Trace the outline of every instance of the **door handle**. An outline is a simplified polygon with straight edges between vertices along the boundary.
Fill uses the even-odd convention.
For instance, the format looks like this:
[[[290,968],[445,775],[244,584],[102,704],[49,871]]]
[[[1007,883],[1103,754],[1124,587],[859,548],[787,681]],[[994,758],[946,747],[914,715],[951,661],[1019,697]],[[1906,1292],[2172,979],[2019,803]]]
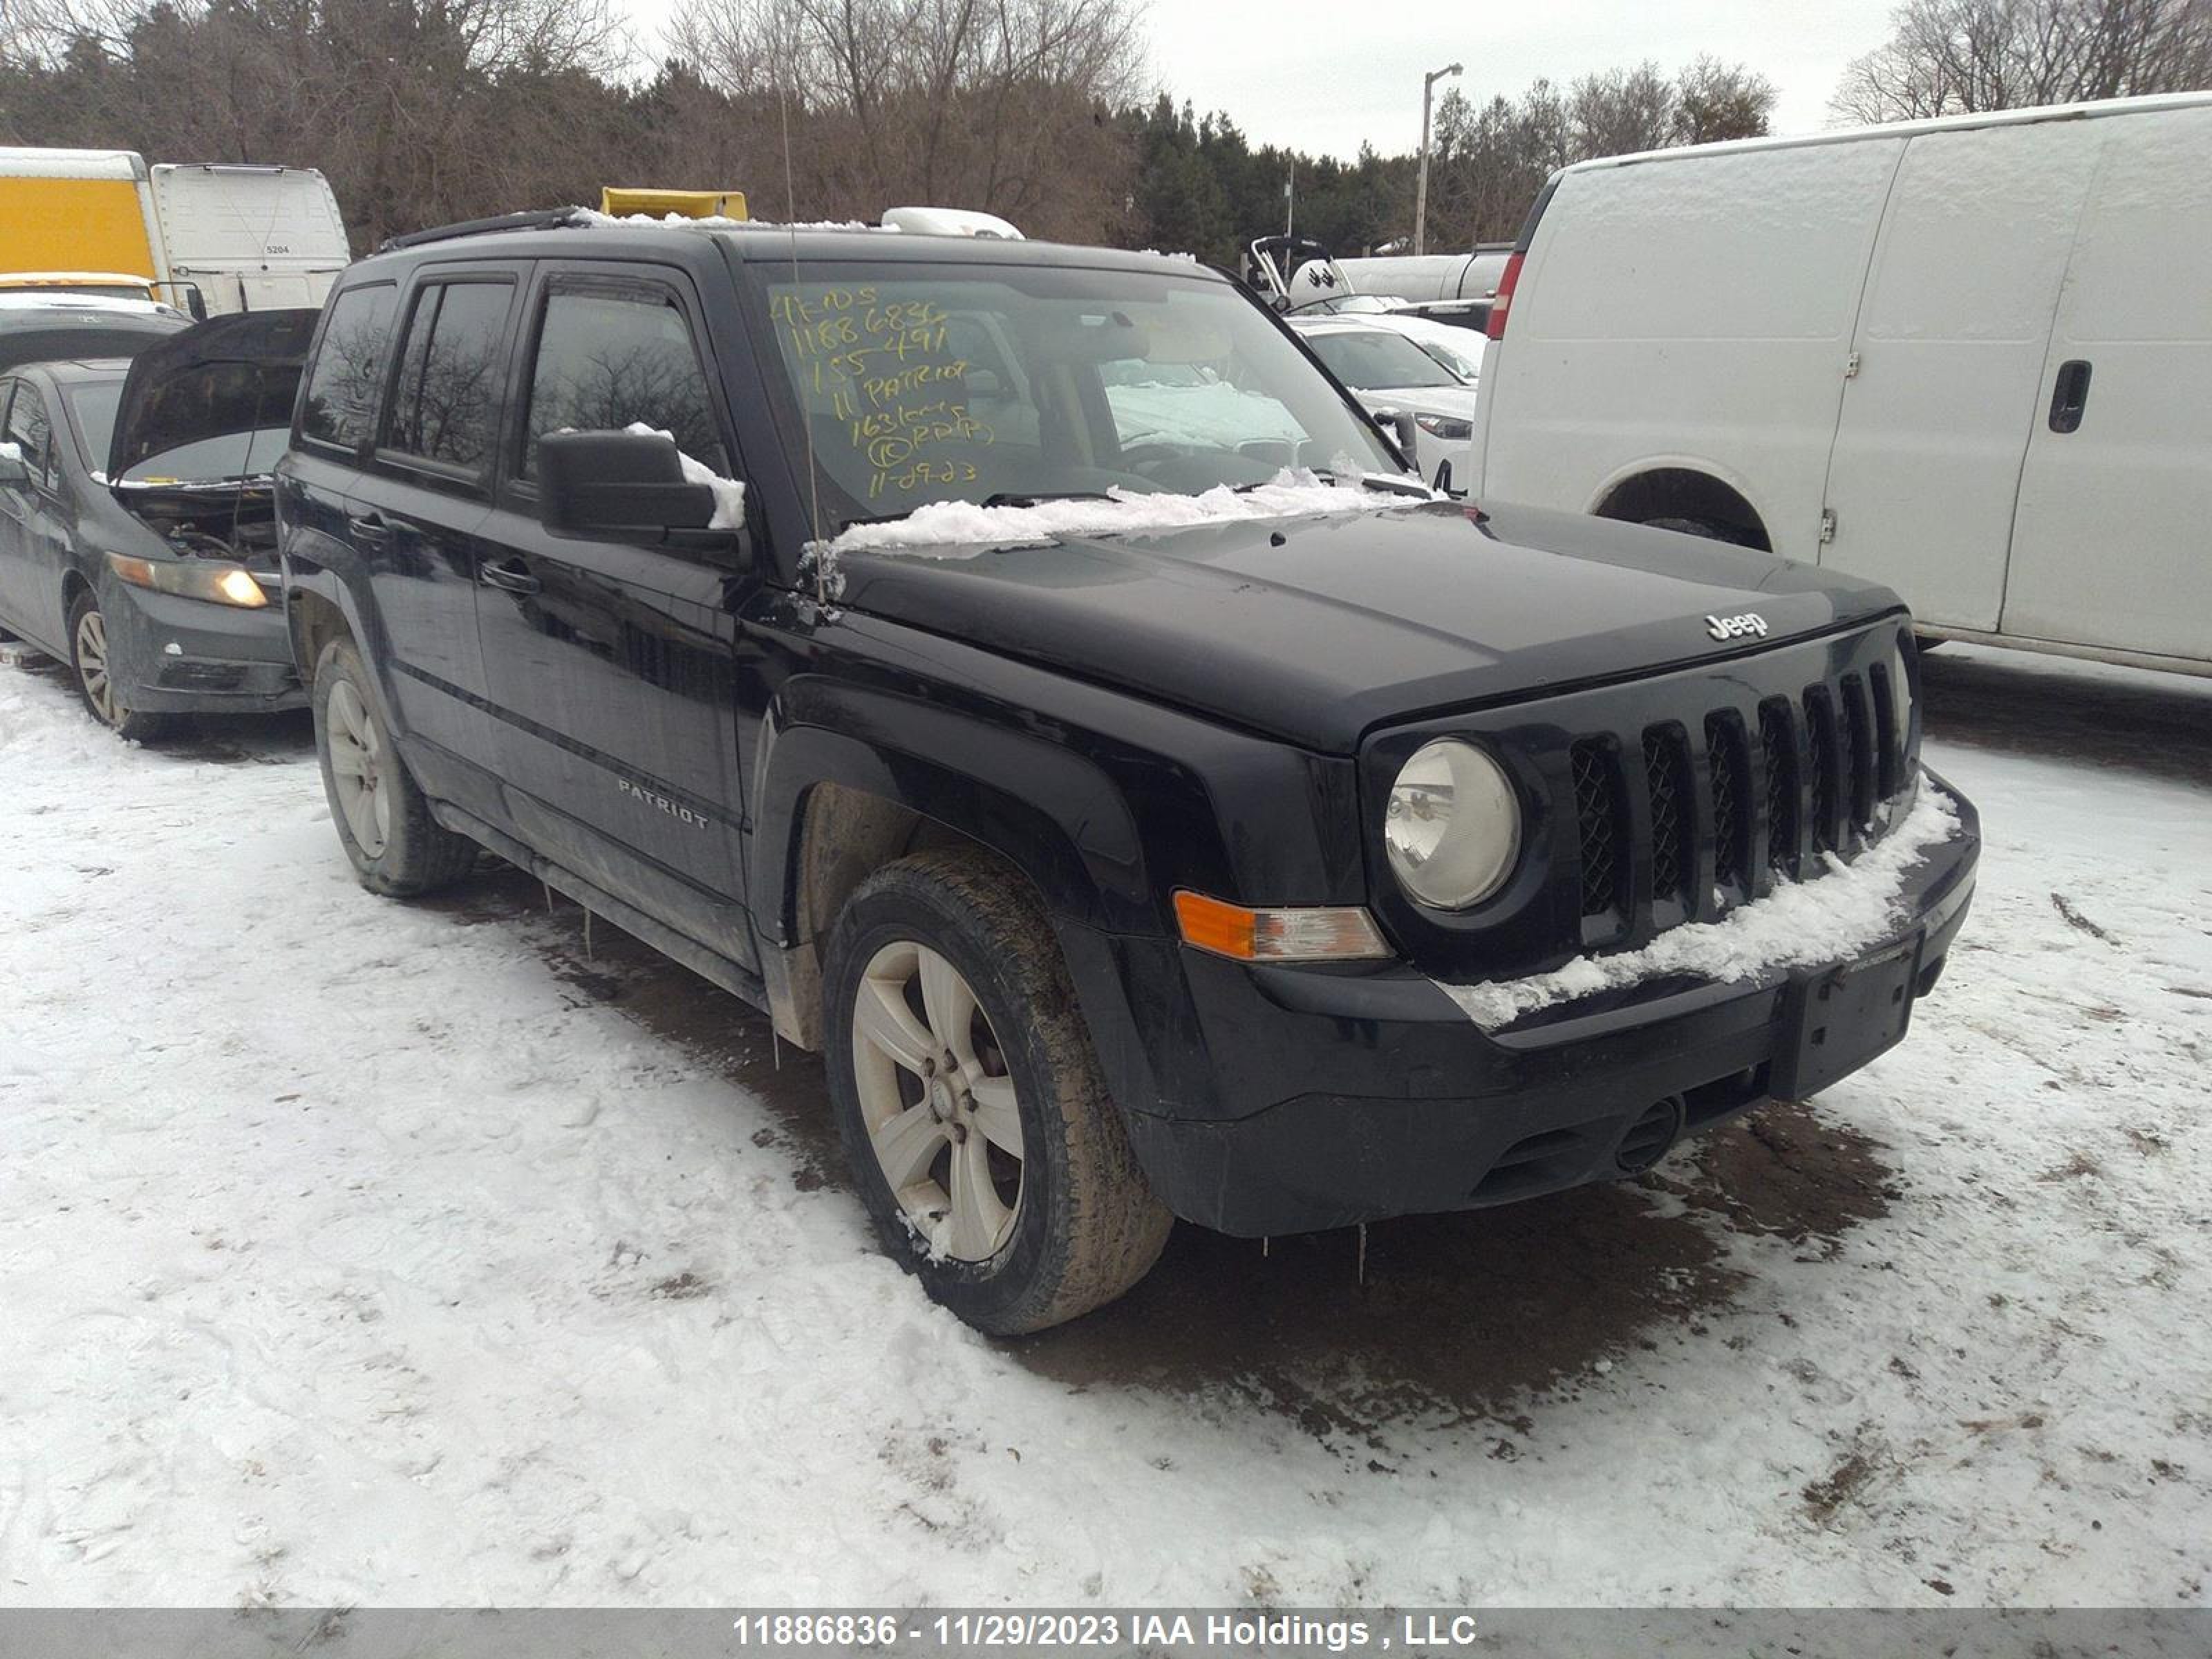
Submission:
[[[2069,360],[2061,365],[2055,383],[2048,419],[2050,429],[2057,434],[2070,434],[2081,427],[2091,380],[2092,364],[2086,360]]]
[[[479,580],[483,584],[520,595],[530,595],[538,592],[542,586],[541,581],[517,560],[510,559],[500,562],[483,565],[479,569]]]
[[[379,514],[372,513],[358,516],[349,516],[348,526],[350,537],[359,544],[369,546],[381,545],[391,539],[393,529]]]

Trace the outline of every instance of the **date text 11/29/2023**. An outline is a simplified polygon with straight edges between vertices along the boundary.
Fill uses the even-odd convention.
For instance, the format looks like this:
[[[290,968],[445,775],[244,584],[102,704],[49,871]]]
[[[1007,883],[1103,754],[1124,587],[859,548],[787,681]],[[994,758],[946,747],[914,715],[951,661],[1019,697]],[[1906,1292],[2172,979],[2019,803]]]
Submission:
[[[1465,1611],[1403,1613],[1389,1616],[1234,1611],[1144,1612],[1055,1609],[939,1612],[921,1613],[788,1613],[743,1614],[732,1622],[738,1647],[764,1650],[899,1649],[902,1644],[922,1644],[957,1650],[1125,1649],[1130,1644],[1186,1653],[1399,1651],[1431,1652],[1472,1647],[1479,1638],[1477,1620]]]

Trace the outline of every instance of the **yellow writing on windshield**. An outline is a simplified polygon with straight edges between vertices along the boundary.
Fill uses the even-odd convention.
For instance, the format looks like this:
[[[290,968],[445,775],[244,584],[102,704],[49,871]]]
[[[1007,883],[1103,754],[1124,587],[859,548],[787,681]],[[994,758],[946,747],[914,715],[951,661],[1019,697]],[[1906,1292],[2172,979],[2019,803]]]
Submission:
[[[799,377],[801,395],[814,413],[825,410],[867,471],[869,496],[973,483],[978,477],[973,453],[994,442],[992,428],[969,409],[966,380],[970,362],[955,348],[953,319],[933,300],[887,300],[873,284],[781,293],[771,301],[771,316],[786,337],[789,357]]]

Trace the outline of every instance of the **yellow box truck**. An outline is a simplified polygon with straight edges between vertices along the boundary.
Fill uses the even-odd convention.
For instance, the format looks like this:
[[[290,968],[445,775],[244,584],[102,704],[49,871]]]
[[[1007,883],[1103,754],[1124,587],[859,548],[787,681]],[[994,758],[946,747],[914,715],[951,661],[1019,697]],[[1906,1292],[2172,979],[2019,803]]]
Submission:
[[[48,279],[116,292],[118,278],[143,280],[149,297],[168,297],[170,278],[148,166],[139,155],[130,151],[0,148],[0,273],[40,274]]]

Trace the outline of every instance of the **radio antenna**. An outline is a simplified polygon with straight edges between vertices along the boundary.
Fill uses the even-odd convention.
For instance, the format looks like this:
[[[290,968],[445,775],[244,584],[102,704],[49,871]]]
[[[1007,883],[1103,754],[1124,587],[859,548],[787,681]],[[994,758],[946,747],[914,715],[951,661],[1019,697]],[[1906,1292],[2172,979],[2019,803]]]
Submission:
[[[826,611],[830,602],[828,552],[822,536],[818,475],[812,427],[812,413],[806,406],[804,392],[794,377],[793,386],[805,440],[809,488],[811,550],[818,604]],[[792,307],[798,306],[800,277],[798,251],[798,236],[788,121],[788,76],[779,76],[777,82],[783,167],[787,197],[787,227],[789,241],[793,285]],[[783,323],[788,328],[792,312],[787,309]]]

